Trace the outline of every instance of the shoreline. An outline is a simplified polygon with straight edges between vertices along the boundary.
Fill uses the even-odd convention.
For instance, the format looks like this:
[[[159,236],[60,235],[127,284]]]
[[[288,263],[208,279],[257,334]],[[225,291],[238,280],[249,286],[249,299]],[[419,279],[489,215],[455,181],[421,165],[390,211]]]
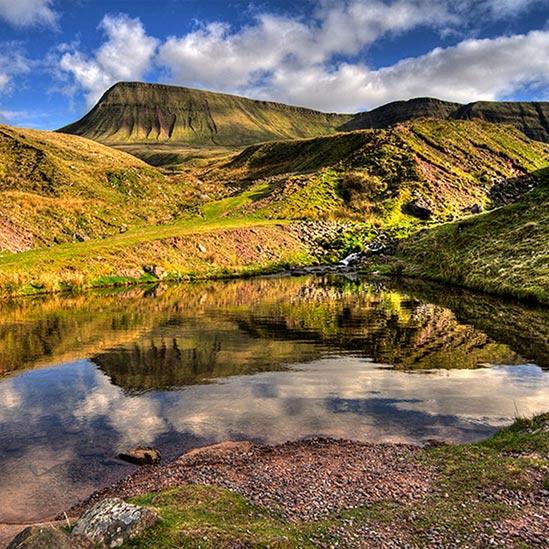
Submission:
[[[165,519],[139,539],[138,547],[166,547],[175,527],[189,539],[209,539],[205,547],[230,546],[233,542],[257,544],[283,538],[290,540],[283,547],[330,547],[334,543],[349,547],[396,547],[432,545],[440,547],[543,546],[546,522],[549,518],[549,412],[528,420],[520,419],[478,443],[454,444],[433,441],[424,445],[362,442],[318,437],[275,445],[263,445],[245,441],[230,441],[191,450],[164,464],[143,466],[111,485],[94,493],[52,521],[59,525],[69,520],[72,524],[87,508],[106,498],[116,497],[153,508]],[[0,546],[7,541],[5,525],[0,525]],[[254,521],[258,516],[270,526],[264,532]],[[174,513],[182,516],[173,523]],[[240,515],[241,506],[247,511]]]

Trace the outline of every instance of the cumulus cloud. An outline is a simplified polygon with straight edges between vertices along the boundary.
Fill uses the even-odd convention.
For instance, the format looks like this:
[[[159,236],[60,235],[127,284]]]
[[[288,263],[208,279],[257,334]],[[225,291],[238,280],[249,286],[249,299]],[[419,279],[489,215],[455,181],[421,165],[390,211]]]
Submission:
[[[139,19],[133,19],[123,14],[105,16],[98,27],[104,32],[106,40],[98,50],[90,57],[76,50],[68,51],[63,54],[59,61],[59,67],[64,73],[68,73],[85,92],[88,103],[93,104],[109,86],[120,80],[141,80],[150,69],[152,60],[156,52],[158,40],[147,35],[143,26]]]
[[[389,4],[375,0],[368,2],[357,0],[347,3],[322,3],[311,23],[269,14],[259,14],[253,24],[233,33],[228,25],[221,23],[208,24],[182,37],[170,37],[160,48],[158,62],[169,69],[174,81],[190,83],[201,87],[212,86],[229,91],[250,86],[281,69],[297,70],[329,62],[334,55],[356,55],[367,45],[386,34],[406,31],[420,25],[435,26],[452,21],[453,17],[445,8],[430,0],[398,0]]]
[[[57,20],[57,13],[52,9],[53,0],[0,0],[0,17],[9,23],[16,26],[30,26],[38,24],[54,26]]]
[[[494,99],[510,94],[515,90],[527,85],[543,87],[549,85],[549,58],[538,53],[549,50],[549,31],[533,31],[525,35],[517,35],[492,39],[470,39],[448,48],[437,48],[422,56],[402,60],[394,65],[371,71],[366,65],[343,63],[333,71],[321,65],[312,66],[296,71],[283,67],[276,71],[267,85],[256,88],[256,95],[264,97],[273,95],[289,102],[304,104],[325,110],[355,110],[374,107],[389,101],[421,96],[429,96],[463,102]]]
[[[468,38],[450,47],[438,48],[417,57],[402,60],[391,66],[373,68],[364,62],[366,49],[381,38],[424,27],[443,32],[466,28],[480,20],[506,18],[539,4],[539,0],[470,0],[441,2],[433,0],[320,0],[308,19],[263,13],[256,15],[249,25],[236,29],[223,22],[201,24],[183,36],[171,36],[161,43],[147,34],[141,22],[123,15],[105,17],[100,26],[106,36],[104,44],[90,57],[75,49],[62,53],[58,66],[64,74],[69,74],[76,85],[84,90],[90,105],[115,81],[143,79],[151,68],[161,68],[166,79],[172,83],[293,103],[329,111],[355,111],[374,107],[392,100],[427,95],[449,100],[466,101],[504,97],[525,86],[545,86],[549,81],[549,59],[539,53],[549,49],[549,31],[533,31],[529,33],[485,39]]]

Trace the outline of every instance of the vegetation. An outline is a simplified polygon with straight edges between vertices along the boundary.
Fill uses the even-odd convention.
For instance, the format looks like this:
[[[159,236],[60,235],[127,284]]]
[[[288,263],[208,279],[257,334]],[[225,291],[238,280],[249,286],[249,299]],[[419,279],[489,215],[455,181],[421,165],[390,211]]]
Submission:
[[[422,118],[474,120],[479,119],[491,122],[511,125],[525,133],[529,137],[540,141],[549,142],[549,134],[547,122],[549,115],[549,102],[492,102],[482,101],[470,103],[466,105],[444,101],[432,98],[416,98],[406,101],[396,101],[382,106],[367,112],[359,113],[343,125],[341,129],[349,131],[360,129],[379,128],[385,128],[392,125]]]
[[[0,126],[0,250],[17,251],[56,244],[102,238],[126,232],[132,226],[166,223],[182,217],[193,202],[196,194],[191,177],[184,187],[177,178],[168,178],[154,168],[131,156],[83,138],[46,132]]]
[[[191,145],[212,145],[236,147],[269,140],[291,139],[333,133],[336,127],[348,120],[350,116],[323,113],[309,109],[262,101],[257,101],[236,96],[186,88],[154,84],[122,82],[109,89],[91,111],[80,120],[61,129],[60,131],[86,137],[110,144],[152,142],[156,145],[163,142]]]
[[[186,165],[159,170],[124,153],[74,136],[3,127],[0,133],[0,295],[25,294],[198,277],[219,277],[270,271],[289,265],[309,264],[320,258],[336,261],[343,254],[360,248],[383,231],[391,238],[402,238],[438,221],[462,218],[471,211],[497,207],[524,194],[543,176],[548,160],[548,145],[530,140],[515,129],[481,122],[422,120],[384,130],[369,130],[251,146],[233,157],[227,157],[227,148],[207,148],[200,154],[187,146],[190,156]],[[505,275],[505,266],[496,262],[500,275],[483,266],[483,277],[504,293],[510,288],[519,296],[546,291],[543,238],[545,225],[542,211],[524,230],[531,236],[521,239],[512,278]],[[332,221],[342,227],[319,255],[317,241],[305,240],[288,222],[293,220]],[[446,274],[430,267],[427,249],[424,263],[417,269],[411,261],[393,262],[391,269],[481,287],[472,270],[465,279],[448,267]],[[176,154],[161,142],[149,150],[151,157]],[[106,97],[128,94],[141,93],[141,88],[129,86],[111,90]],[[491,230],[479,220],[480,239]],[[143,93],[164,93],[164,88],[147,87]],[[239,98],[216,95],[214,99],[232,102]],[[401,248],[412,250],[414,239]],[[469,220],[471,231],[476,231],[477,223]],[[531,244],[539,246],[528,258]]]
[[[535,299],[543,303],[549,303],[549,252],[547,229],[549,222],[549,169],[537,174],[547,180],[544,184],[518,201],[502,208],[455,223],[445,224],[420,233],[400,243],[397,256],[390,265],[390,269],[396,269],[403,274],[437,280],[499,294]]]
[[[250,146],[228,163],[223,163],[207,174],[207,180],[220,181],[234,180],[253,185],[270,185],[270,192],[254,205],[254,211],[267,217],[311,218],[316,219],[344,218],[357,220],[384,227],[401,227],[417,223],[423,216],[417,212],[422,209],[428,219],[462,218],[469,210],[489,208],[499,205],[498,198],[492,191],[496,182],[506,192],[518,195],[526,191],[531,181],[528,175],[548,166],[549,146],[529,140],[520,132],[507,127],[480,122],[422,120],[384,130],[361,131],[293,141]]]
[[[519,516],[524,509],[516,506],[512,498],[496,496],[500,494],[525,494],[534,489],[535,478],[546,470],[549,448],[548,413],[529,420],[519,419],[511,426],[503,429],[485,442],[461,445],[447,445],[423,450],[421,459],[426,466],[437,473],[436,485],[418,501],[411,504],[381,501],[370,506],[340,511],[317,521],[289,521],[281,516],[279,510],[256,506],[241,496],[223,488],[203,485],[190,485],[136,497],[132,502],[153,508],[159,512],[162,520],[141,537],[129,543],[126,547],[233,547],[237,546],[260,547],[311,547],[336,545],[363,531],[388,530],[402,543],[422,547],[432,546],[434,538],[441,544],[478,545],[480,536],[487,540],[492,536],[498,524]]]

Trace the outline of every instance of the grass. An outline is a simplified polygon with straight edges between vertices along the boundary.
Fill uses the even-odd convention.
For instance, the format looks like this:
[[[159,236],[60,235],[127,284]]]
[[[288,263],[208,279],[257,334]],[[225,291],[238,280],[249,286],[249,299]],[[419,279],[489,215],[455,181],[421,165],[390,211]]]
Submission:
[[[308,522],[285,520],[277,510],[257,506],[236,493],[219,487],[203,485],[190,485],[133,498],[133,503],[154,508],[161,516],[160,523],[125,546],[146,548],[191,547],[301,547],[336,546],[342,542],[341,535],[359,538],[362,529],[394,532],[394,539],[418,547],[432,546],[432,532],[445,544],[475,545],[480,534],[490,536],[494,525],[503,520],[517,516],[521,511],[514,506],[487,495],[504,491],[526,493],[533,488],[531,472],[546,470],[549,441],[549,414],[542,414],[531,419],[519,419],[487,440],[476,444],[448,445],[423,450],[420,459],[424,465],[437,472],[438,479],[433,489],[416,503],[408,505],[386,500],[367,506],[337,512],[321,520]],[[538,457],[532,456],[532,452],[538,452]]]
[[[335,132],[336,127],[347,121],[351,116],[331,114],[269,102],[252,100],[236,96],[193,89],[153,84],[129,83],[119,83],[106,92],[96,107],[78,121],[60,130],[111,144],[124,144],[150,142],[156,148],[159,144],[172,143],[190,145],[241,146],[264,141],[300,138]],[[154,104],[153,108],[143,107]]]
[[[549,169],[539,172],[546,182],[520,200],[502,208],[455,223],[451,223],[430,229],[401,242],[397,256],[391,263],[390,268],[398,269],[400,273],[473,288],[493,293],[532,299],[549,304],[549,252],[547,227],[549,222]]]
[[[525,174],[540,174],[547,165],[547,145],[529,140],[516,130],[481,122],[423,120],[385,130],[362,131],[253,146],[227,162],[224,148],[212,148],[195,164],[162,172],[126,154],[79,137],[3,127],[0,132],[0,251],[0,287],[0,295],[28,294],[151,281],[144,268],[152,266],[170,281],[197,277],[224,277],[268,271],[287,265],[309,264],[313,260],[311,252],[286,226],[290,220],[339,221],[355,227],[333,243],[333,260],[371,238],[379,228],[401,238],[443,219],[464,216],[463,209],[474,206],[493,207],[488,191],[495,179],[529,180]],[[535,295],[541,302],[549,299],[547,287],[546,202],[527,208],[517,205],[500,214],[476,217],[455,226],[436,227],[428,236],[409,240],[402,247],[401,263],[394,268],[413,274],[522,297]],[[433,220],[424,223],[411,212],[415,203],[431,211]],[[286,110],[270,105],[276,119]],[[239,99],[223,96],[220,100],[233,102]],[[210,166],[202,167],[211,152]],[[306,116],[297,109],[291,116]],[[491,238],[499,231],[503,238]],[[154,86],[145,93],[156,93]]]
[[[289,266],[310,263],[312,259],[307,248],[279,222],[249,218],[220,218],[211,220],[185,219],[169,225],[139,227],[107,239],[60,245],[45,249],[37,249],[17,254],[9,253],[0,255],[0,295],[31,294],[112,285],[123,285],[150,282],[151,278],[147,273],[151,265],[165,280],[180,280],[198,278],[213,278],[269,272]]]
[[[461,219],[469,207],[490,208],[496,206],[489,194],[494,181],[518,179],[548,166],[549,146],[526,138],[522,133],[509,127],[480,122],[422,120],[384,130],[366,130],[291,141],[267,143],[251,146],[228,162],[220,162],[205,174],[206,179],[247,183],[269,181],[272,186],[270,196],[261,212],[268,217],[326,219],[336,218],[367,222],[374,225],[393,228],[417,225],[419,220],[412,212],[414,204],[420,204],[430,212],[431,220]]]

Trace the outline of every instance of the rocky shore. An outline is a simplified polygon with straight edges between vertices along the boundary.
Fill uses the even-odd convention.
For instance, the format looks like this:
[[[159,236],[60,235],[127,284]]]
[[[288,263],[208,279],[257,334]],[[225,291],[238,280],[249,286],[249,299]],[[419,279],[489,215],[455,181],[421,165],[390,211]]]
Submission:
[[[126,547],[361,547],[546,547],[549,518],[549,413],[530,420],[519,420],[486,441],[476,444],[454,445],[434,441],[423,447],[403,444],[374,444],[324,438],[315,438],[273,446],[256,445],[250,442],[227,442],[189,452],[166,464],[145,465],[113,485],[96,493],[60,517],[77,525],[73,530],[74,541],[82,544],[81,535],[109,522],[108,509],[119,509],[122,513],[147,516],[150,510],[149,522]],[[89,519],[76,521],[83,515],[93,519],[90,527]],[[13,547],[36,547],[28,544]]]

